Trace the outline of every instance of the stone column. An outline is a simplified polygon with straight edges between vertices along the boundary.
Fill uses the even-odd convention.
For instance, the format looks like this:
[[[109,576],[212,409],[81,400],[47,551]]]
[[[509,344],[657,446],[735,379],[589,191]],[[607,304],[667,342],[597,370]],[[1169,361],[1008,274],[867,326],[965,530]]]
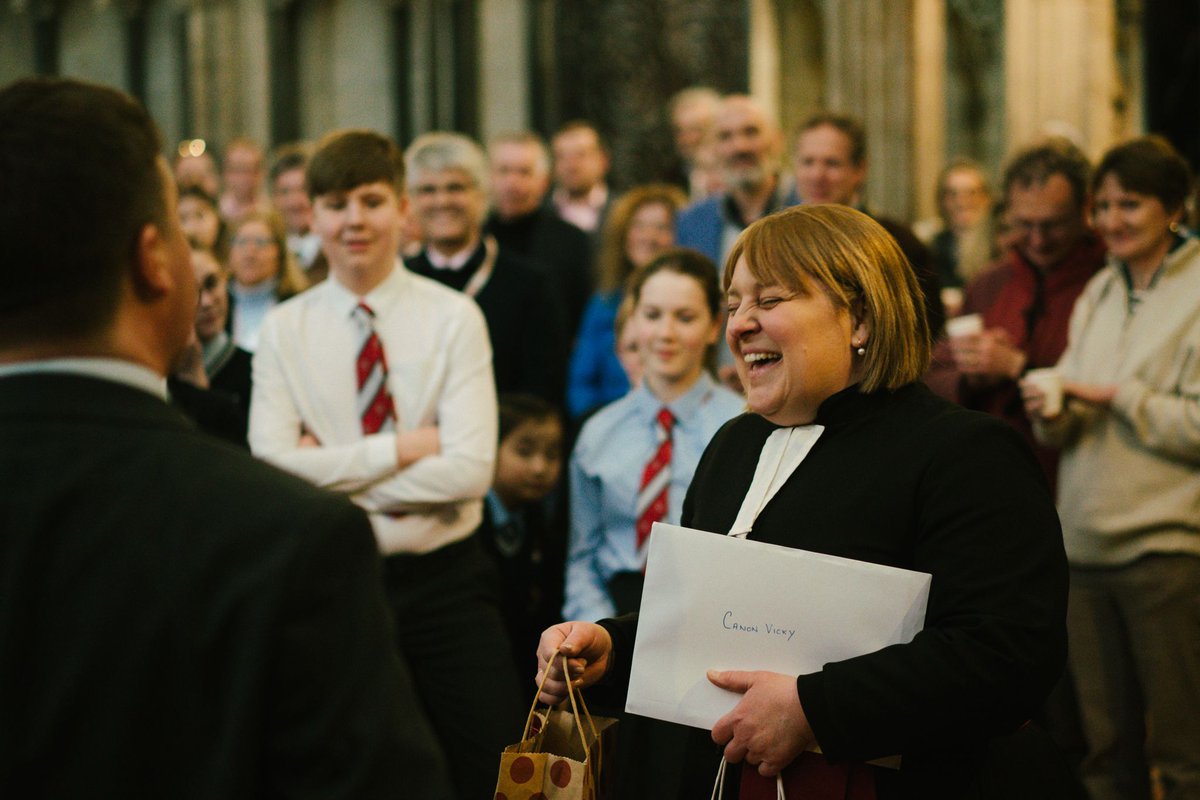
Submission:
[[[391,42],[392,21],[390,4],[376,0],[340,0],[335,6],[331,44],[332,87],[335,106],[336,125],[372,128],[387,133],[393,130],[395,118],[395,86],[393,78],[396,63]],[[327,131],[313,131],[317,136]]]
[[[824,9],[827,82],[826,95],[829,108],[861,117],[867,131],[869,174],[865,200],[868,206],[877,212],[904,220],[912,219],[914,209],[914,72],[914,3],[878,0],[826,0]]]
[[[781,52],[786,43],[781,40],[780,13],[774,0],[749,0],[749,26],[751,46],[749,50],[749,90],[751,95],[758,99],[767,113],[782,124],[781,112],[783,67]]]
[[[943,165],[945,149],[946,106],[945,87],[946,46],[945,1],[941,0],[913,0],[913,109],[912,190],[913,194],[912,219],[919,220],[937,216],[938,211],[935,199],[937,176]]]
[[[158,0],[149,4],[146,10],[146,75],[145,104],[160,127],[168,152],[179,141],[191,133],[186,116],[184,79],[186,67],[185,59],[186,53],[180,52],[181,34],[185,24],[186,7],[176,0]]]
[[[235,19],[236,28],[226,31],[229,47],[237,49],[232,60],[236,66],[234,96],[239,107],[238,125],[232,134],[248,136],[269,151],[270,144],[270,62],[266,0],[237,0]]]
[[[530,125],[530,96],[529,87],[530,65],[527,30],[530,23],[527,0],[479,0],[478,15],[479,53],[478,77],[481,139],[485,142],[494,135],[508,130],[523,129]]]
[[[1039,0],[1005,0],[1006,35],[1005,39],[1007,119],[1008,140],[1014,148],[1045,132],[1062,133],[1075,139],[1090,157],[1095,158],[1123,133],[1115,106],[1119,84],[1115,54],[1115,12],[1113,0],[1058,0],[1052,4]]]
[[[60,74],[100,83],[127,90],[127,44],[124,18],[118,8],[110,3],[102,5],[80,0],[73,0],[62,5],[59,21],[60,51]]]
[[[14,80],[31,75],[35,71],[34,38],[34,17],[35,11],[26,4],[14,3],[0,3],[0,86],[6,85]]]

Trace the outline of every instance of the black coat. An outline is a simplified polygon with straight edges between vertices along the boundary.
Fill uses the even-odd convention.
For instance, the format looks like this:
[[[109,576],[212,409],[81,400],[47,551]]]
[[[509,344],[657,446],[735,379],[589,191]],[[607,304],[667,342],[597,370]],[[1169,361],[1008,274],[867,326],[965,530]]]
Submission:
[[[172,408],[142,390],[83,376],[41,374],[0,378],[0,686],[0,796],[229,798],[418,795],[445,797],[444,774],[406,668],[397,655],[379,577],[379,558],[369,524],[360,509],[193,430]]]
[[[931,573],[933,577],[924,630],[910,643],[827,666],[819,672],[797,678],[798,693],[810,725],[825,754],[833,760],[862,761],[895,754],[904,756],[900,773],[882,770],[881,797],[975,797],[991,737],[1009,734],[1035,713],[1062,671],[1065,658],[1066,563],[1056,511],[1043,475],[1025,443],[1002,422],[940,400],[921,384],[864,396],[852,387],[824,401],[816,421],[826,429],[804,461],[760,513],[750,539]],[[763,443],[776,426],[753,414],[729,421],[712,440],[696,471],[681,517],[683,525],[722,534],[730,529],[751,482]],[[606,624],[615,635],[615,653],[629,655],[637,621],[624,618]],[[720,756],[702,734],[690,747],[707,749],[713,765]]]
[[[552,289],[560,298],[565,310],[568,344],[577,334],[583,310],[593,291],[591,244],[585,232],[560,218],[549,208],[541,206],[531,215],[503,222],[493,213],[487,222],[486,231],[494,236],[501,247],[525,258],[546,275]]]
[[[498,393],[524,393],[538,395],[558,408],[563,405],[569,344],[561,301],[553,292],[546,277],[528,262],[509,253],[501,245],[491,276],[474,298],[484,315],[492,345],[494,374]],[[405,261],[406,267],[413,272],[460,290],[467,279],[456,271],[435,269],[423,252]],[[478,261],[483,262],[481,245]],[[470,263],[464,268],[473,270]]]

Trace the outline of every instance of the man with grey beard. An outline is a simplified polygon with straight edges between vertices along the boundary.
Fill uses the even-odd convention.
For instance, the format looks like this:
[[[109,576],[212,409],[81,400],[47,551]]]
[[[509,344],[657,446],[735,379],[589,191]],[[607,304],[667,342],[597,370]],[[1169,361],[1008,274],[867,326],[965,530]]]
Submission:
[[[796,199],[783,184],[781,173],[782,134],[778,124],[753,97],[742,95],[729,95],[722,100],[714,124],[716,157],[725,175],[726,190],[690,206],[679,215],[677,222],[677,237],[679,245],[699,250],[720,265],[743,229],[756,220],[782,207],[796,204]]]
[[[751,223],[780,208],[797,204],[798,200],[785,184],[781,173],[782,133],[778,124],[755,99],[745,95],[728,95],[721,102],[714,123],[716,157],[725,176],[725,191],[711,196],[688,207],[677,218],[677,244],[697,250],[712,259],[720,269],[738,236]],[[719,347],[718,354],[720,376],[724,382],[736,381],[730,354],[726,348]]]

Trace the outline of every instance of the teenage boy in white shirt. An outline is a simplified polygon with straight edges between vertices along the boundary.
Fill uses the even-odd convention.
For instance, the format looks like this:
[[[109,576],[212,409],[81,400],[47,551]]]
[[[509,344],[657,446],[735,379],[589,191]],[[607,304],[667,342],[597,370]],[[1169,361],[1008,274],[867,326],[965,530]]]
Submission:
[[[249,438],[254,454],[324,487],[347,494],[369,514],[384,560],[385,589],[396,622],[397,640],[441,742],[461,799],[492,796],[499,753],[520,731],[519,691],[498,611],[494,569],[472,535],[482,516],[482,499],[490,486],[496,450],[497,416],[490,343],[482,313],[468,297],[407,271],[398,257],[407,205],[402,152],[392,140],[368,130],[334,132],[320,143],[308,166],[307,183],[313,202],[313,223],[330,266],[329,280],[275,308],[264,323],[255,363]],[[480,653],[495,654],[494,663],[480,663]]]

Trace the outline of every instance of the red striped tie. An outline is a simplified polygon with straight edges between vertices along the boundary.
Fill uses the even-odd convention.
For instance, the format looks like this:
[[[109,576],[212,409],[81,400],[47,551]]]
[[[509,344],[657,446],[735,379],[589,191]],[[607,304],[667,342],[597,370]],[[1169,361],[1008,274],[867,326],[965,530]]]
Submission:
[[[648,539],[653,523],[662,520],[666,515],[671,474],[672,444],[671,434],[675,418],[665,406],[658,412],[656,429],[658,444],[656,451],[644,469],[636,505],[636,538],[638,557],[644,568]]]
[[[364,435],[386,430],[394,428],[395,413],[393,400],[387,385],[388,372],[385,353],[373,325],[374,311],[366,304],[360,301],[354,313],[364,329],[363,342],[359,349],[356,365],[357,385],[357,407]]]

